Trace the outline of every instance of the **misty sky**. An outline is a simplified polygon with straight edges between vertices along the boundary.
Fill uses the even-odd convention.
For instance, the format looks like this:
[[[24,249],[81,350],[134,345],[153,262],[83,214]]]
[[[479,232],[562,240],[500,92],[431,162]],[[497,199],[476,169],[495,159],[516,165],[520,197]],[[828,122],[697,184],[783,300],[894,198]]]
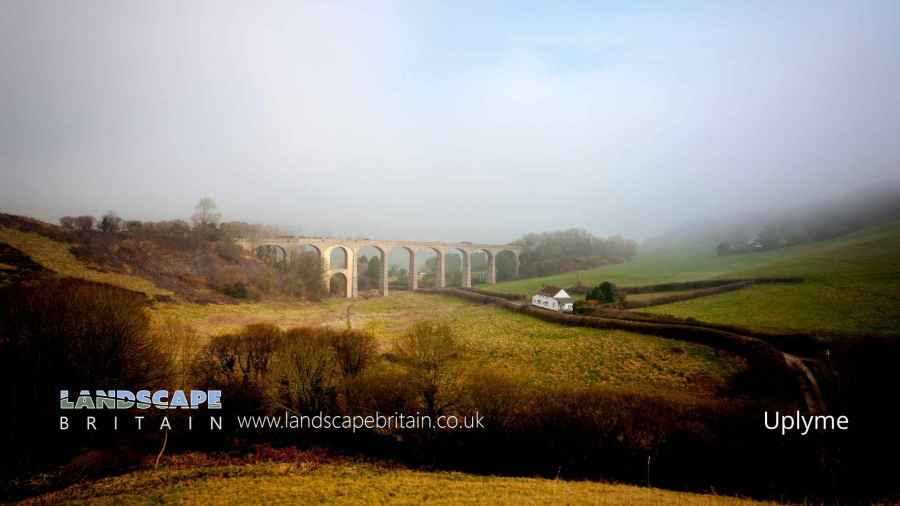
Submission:
[[[574,227],[643,239],[685,222],[816,199],[898,176],[900,164],[900,2],[642,2],[639,8],[624,2],[463,3],[335,2],[64,1],[4,0],[0,12],[0,210],[52,220],[67,214],[100,214],[111,209],[128,219],[188,218],[200,196],[212,196],[226,218],[280,225],[302,233],[430,240],[511,241],[525,232]]]

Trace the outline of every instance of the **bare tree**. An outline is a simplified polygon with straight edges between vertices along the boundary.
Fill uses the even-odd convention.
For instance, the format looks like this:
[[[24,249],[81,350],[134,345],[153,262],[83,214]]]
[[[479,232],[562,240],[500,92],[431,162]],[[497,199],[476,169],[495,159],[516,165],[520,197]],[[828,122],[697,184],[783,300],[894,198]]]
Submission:
[[[115,232],[119,231],[122,227],[123,220],[113,211],[109,211],[103,215],[98,226],[101,231],[109,233],[110,232]]]
[[[76,218],[71,216],[62,216],[59,220],[61,227],[67,230],[76,230]]]
[[[170,318],[165,320],[157,331],[157,339],[163,344],[162,349],[166,349],[173,364],[175,379],[179,388],[189,387],[188,383],[190,371],[200,350],[200,337],[193,327],[174,318]]]
[[[422,398],[426,412],[432,416],[438,415],[453,404],[453,394],[445,389],[452,381],[452,365],[460,355],[460,348],[452,328],[448,325],[427,321],[416,322],[395,344],[394,353],[400,363],[406,366],[410,375],[410,382],[418,391]]]
[[[96,219],[92,216],[86,215],[75,218],[77,229],[81,231],[89,231],[93,229]]]
[[[195,212],[192,218],[193,223],[195,227],[206,227],[212,225],[214,226],[218,224],[221,214],[216,212],[217,206],[214,200],[209,197],[203,197],[195,207]]]

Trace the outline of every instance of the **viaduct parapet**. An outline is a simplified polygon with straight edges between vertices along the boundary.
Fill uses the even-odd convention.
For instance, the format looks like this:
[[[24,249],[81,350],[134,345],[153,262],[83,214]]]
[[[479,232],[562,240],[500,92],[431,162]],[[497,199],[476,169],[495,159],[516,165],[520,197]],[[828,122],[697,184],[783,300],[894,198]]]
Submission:
[[[418,288],[415,264],[417,252],[433,251],[436,255],[435,287],[442,288],[446,286],[446,257],[448,253],[459,253],[462,257],[462,287],[472,287],[471,257],[474,253],[483,252],[487,255],[488,268],[486,280],[488,284],[496,284],[496,256],[504,252],[510,252],[515,260],[515,271],[517,276],[521,247],[514,245],[497,245],[462,242],[408,241],[375,240],[365,239],[343,239],[324,237],[281,236],[277,237],[249,240],[239,240],[238,244],[247,250],[259,254],[262,248],[269,248],[275,251],[280,258],[286,260],[303,251],[308,245],[318,253],[323,271],[323,278],[326,288],[330,286],[332,278],[341,275],[346,281],[346,297],[354,297],[358,296],[358,260],[360,251],[370,246],[380,253],[382,270],[381,277],[381,294],[388,295],[389,289],[389,255],[396,248],[405,249],[409,255],[409,289],[414,291]],[[344,250],[345,266],[331,265],[332,252],[338,248]]]

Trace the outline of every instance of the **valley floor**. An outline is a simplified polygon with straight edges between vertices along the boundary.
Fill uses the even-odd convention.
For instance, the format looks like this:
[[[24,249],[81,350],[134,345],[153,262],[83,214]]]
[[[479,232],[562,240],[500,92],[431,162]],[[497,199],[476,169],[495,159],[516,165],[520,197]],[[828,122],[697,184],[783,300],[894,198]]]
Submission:
[[[600,385],[618,388],[707,397],[717,396],[732,376],[747,366],[742,358],[709,347],[629,332],[561,326],[490,305],[477,304],[444,295],[406,292],[398,292],[389,296],[366,299],[329,299],[323,303],[273,302],[234,305],[165,303],[156,305],[151,311],[154,324],[160,328],[178,323],[190,325],[200,333],[199,346],[209,336],[238,330],[242,325],[264,322],[287,328],[295,326],[325,325],[346,328],[348,307],[353,328],[366,330],[376,335],[383,352],[389,352],[394,341],[417,320],[436,320],[450,323],[466,350],[463,373],[482,367],[506,371],[529,379],[536,384]]]

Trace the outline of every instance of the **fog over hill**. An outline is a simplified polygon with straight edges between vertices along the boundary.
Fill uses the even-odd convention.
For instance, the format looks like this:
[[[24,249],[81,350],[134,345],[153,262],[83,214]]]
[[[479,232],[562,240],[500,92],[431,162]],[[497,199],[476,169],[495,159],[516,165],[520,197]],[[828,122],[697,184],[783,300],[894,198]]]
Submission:
[[[762,208],[740,214],[707,219],[674,227],[665,233],[644,241],[641,245],[643,251],[690,248],[704,248],[711,252],[716,245],[725,242],[733,246],[744,245],[756,239],[765,231],[788,243],[813,242],[838,236],[855,231],[867,226],[879,225],[900,219],[900,180],[889,180],[881,185],[841,192],[815,201],[799,203],[795,202],[774,208]]]
[[[275,224],[293,232],[390,238],[506,242],[532,231],[583,228],[600,236],[652,237],[682,223],[814,201],[849,187],[879,183],[898,171],[900,159],[900,4],[891,1],[742,4],[684,2],[647,8],[624,4],[416,4],[411,6],[274,1],[261,8],[253,3],[161,2],[144,5],[111,1],[80,2],[15,0],[3,3],[0,24],[0,211],[55,221],[61,215],[101,214],[110,209],[129,219],[156,220],[188,216],[200,196],[215,197],[226,219]]]

